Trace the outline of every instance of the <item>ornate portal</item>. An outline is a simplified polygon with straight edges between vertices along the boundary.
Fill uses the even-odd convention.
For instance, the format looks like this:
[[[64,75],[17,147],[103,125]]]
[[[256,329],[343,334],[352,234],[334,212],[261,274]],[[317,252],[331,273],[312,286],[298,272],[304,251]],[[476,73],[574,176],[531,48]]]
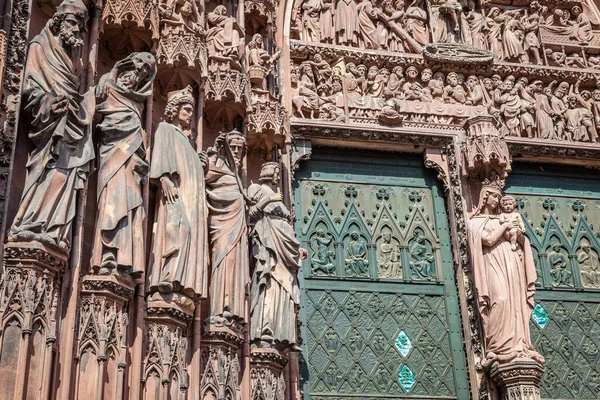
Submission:
[[[11,1],[0,7],[0,246],[4,261],[0,276],[0,399],[191,400],[294,400],[409,399],[484,400],[599,399],[600,387],[600,4],[591,0],[101,0]]]

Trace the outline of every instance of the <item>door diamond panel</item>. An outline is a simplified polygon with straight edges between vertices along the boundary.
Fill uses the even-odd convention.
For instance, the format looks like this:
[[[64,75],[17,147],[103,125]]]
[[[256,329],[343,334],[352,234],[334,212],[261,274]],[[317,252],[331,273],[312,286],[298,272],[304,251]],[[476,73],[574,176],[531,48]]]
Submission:
[[[420,158],[347,156],[342,159],[334,153],[316,152],[297,176],[295,191],[298,234],[309,253],[302,270],[303,301],[301,314],[306,366],[303,374],[305,393],[314,399],[340,399],[349,394],[371,398],[458,399],[468,398],[467,378],[445,207],[437,181],[422,165]]]

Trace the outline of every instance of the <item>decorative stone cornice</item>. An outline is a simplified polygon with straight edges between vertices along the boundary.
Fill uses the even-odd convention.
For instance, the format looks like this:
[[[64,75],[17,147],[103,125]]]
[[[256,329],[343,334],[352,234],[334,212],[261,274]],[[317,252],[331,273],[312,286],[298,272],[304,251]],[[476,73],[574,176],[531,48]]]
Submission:
[[[194,309],[193,302],[191,308],[178,304],[174,301],[169,302],[162,300],[149,300],[147,308],[147,319],[158,320],[168,320],[183,327],[188,327],[192,322]]]
[[[4,261],[6,265],[10,265],[30,263],[40,267],[53,269],[61,272],[66,268],[67,256],[57,249],[48,246],[38,242],[8,242],[4,248]]]
[[[255,348],[251,350],[251,362],[254,363],[268,364],[272,367],[278,368],[282,368],[286,366],[289,360],[278,351],[274,349],[260,348]]]
[[[86,275],[82,281],[82,290],[85,292],[100,294],[115,298],[122,303],[129,301],[133,298],[135,284],[130,280],[121,276],[113,275],[99,276],[101,275]]]

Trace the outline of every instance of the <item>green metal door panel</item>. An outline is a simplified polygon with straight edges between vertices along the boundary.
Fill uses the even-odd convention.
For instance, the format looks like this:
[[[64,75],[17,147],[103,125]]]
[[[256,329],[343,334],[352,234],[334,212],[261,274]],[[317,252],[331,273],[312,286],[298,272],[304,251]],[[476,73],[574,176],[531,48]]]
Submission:
[[[298,235],[309,254],[303,265],[300,275],[303,290],[301,316],[304,342],[304,391],[313,399],[360,398],[467,399],[469,395],[465,359],[445,206],[437,181],[424,167],[421,159],[404,156],[385,156],[381,154],[347,154],[316,152],[296,177],[295,195],[296,227]]]
[[[507,183],[506,193],[515,197],[526,226],[526,232],[532,244],[538,274],[536,304],[531,321],[531,333],[534,346],[546,359],[546,370],[541,389],[543,398],[554,399],[600,399],[600,261],[600,175],[595,171],[584,169],[543,167],[545,168],[515,165]]]

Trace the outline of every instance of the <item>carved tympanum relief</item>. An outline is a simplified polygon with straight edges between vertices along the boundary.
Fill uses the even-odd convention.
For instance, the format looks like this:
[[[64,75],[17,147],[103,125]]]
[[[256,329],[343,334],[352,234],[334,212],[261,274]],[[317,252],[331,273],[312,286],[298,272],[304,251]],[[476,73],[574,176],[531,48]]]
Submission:
[[[444,43],[471,46],[477,49],[491,51],[495,59],[501,61],[588,68],[597,68],[600,64],[600,59],[597,54],[600,47],[600,22],[588,2],[547,2],[535,0],[525,5],[514,5],[492,0],[370,0],[366,1],[344,0],[335,2],[324,0],[296,0],[292,13],[292,38],[305,42],[344,46],[359,47],[365,49],[418,54],[429,43]]]
[[[524,137],[534,139],[597,143],[600,124],[600,80],[593,87],[580,81],[572,82],[544,81],[523,76],[508,75],[503,78],[500,74],[479,75],[437,71],[427,68],[361,64],[339,61],[331,65],[317,52],[310,59],[300,60],[293,65],[292,87],[295,91],[292,100],[293,115],[298,118],[327,120],[341,123],[400,126],[413,123],[446,124],[448,129],[460,130],[467,118],[480,114],[488,113],[494,117],[496,126],[502,137]]]

